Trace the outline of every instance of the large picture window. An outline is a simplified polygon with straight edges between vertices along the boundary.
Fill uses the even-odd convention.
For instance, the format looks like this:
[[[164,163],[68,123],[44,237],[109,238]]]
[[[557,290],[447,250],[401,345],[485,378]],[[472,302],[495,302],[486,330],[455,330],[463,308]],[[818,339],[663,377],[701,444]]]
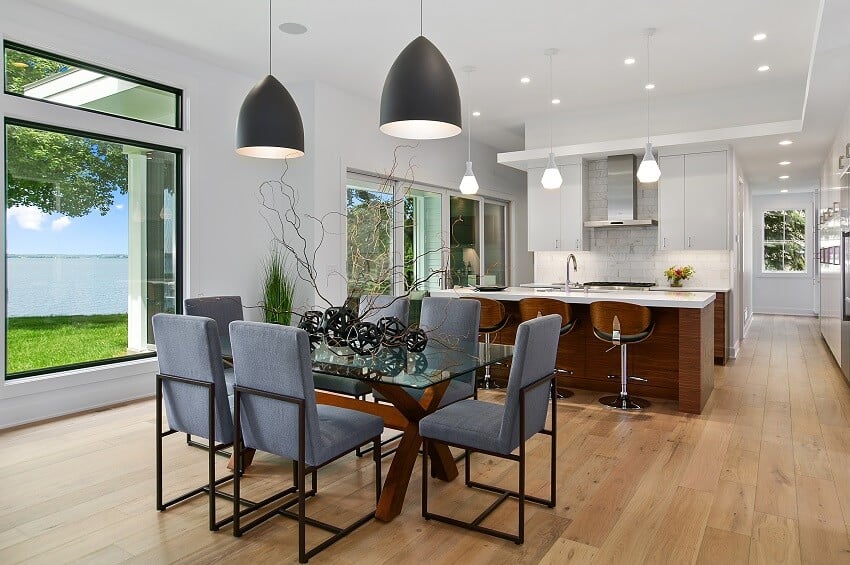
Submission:
[[[6,277],[7,281],[6,328],[6,375],[11,378],[82,366],[106,363],[154,354],[150,318],[155,313],[180,311],[180,150],[171,149],[7,119],[5,126]]]
[[[803,273],[807,272],[806,247],[806,211],[802,209],[786,209],[784,210],[768,210],[763,213],[763,265],[762,269],[764,273]]]
[[[4,42],[4,93],[10,94],[171,128],[182,129],[181,116],[182,94],[180,90],[43,51],[11,42]]]

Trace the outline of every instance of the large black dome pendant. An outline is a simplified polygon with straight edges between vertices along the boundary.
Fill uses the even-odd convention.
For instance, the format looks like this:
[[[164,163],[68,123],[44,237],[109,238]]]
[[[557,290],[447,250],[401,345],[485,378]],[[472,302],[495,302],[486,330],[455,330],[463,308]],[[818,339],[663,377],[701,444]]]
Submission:
[[[268,75],[253,87],[244,100],[239,112],[236,130],[236,152],[241,155],[262,158],[282,159],[300,157],[304,155],[304,134],[302,118],[294,100],[285,87],[273,75]]]
[[[393,64],[386,78],[381,98],[380,121],[380,131],[392,136],[409,139],[440,139],[457,135],[462,132],[461,103],[457,82],[449,64],[434,44],[423,36],[418,36],[399,55]]]

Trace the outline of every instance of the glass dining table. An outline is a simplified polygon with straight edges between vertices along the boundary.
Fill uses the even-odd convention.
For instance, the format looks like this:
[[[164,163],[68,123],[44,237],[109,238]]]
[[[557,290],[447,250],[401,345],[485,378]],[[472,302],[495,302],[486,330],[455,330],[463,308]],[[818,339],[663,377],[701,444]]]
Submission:
[[[371,355],[354,354],[346,348],[336,349],[322,343],[312,352],[312,367],[314,372],[359,380],[367,383],[391,404],[373,402],[316,390],[317,402],[361,411],[383,417],[386,427],[403,431],[402,436],[386,477],[376,512],[376,519],[389,522],[400,513],[422,442],[418,429],[419,420],[438,409],[444,398],[449,402],[464,396],[472,396],[475,384],[475,370],[510,359],[513,354],[513,346],[472,342],[444,343],[432,339],[421,353],[410,352],[402,348],[384,348]],[[455,462],[447,446],[432,442],[428,455],[431,459],[432,476],[447,481],[454,480],[458,474]]]

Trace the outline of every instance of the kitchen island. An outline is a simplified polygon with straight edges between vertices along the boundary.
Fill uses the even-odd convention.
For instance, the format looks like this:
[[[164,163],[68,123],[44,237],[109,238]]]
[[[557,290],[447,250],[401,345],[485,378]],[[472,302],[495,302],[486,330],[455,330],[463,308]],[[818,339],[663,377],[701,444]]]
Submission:
[[[569,302],[579,323],[573,331],[560,339],[556,364],[558,368],[571,371],[573,375],[560,375],[558,381],[560,389],[578,388],[608,392],[619,392],[619,379],[608,379],[608,375],[620,375],[618,351],[605,352],[611,345],[594,337],[589,315],[589,303],[602,300],[626,302],[650,307],[655,326],[652,336],[644,342],[629,347],[628,374],[648,378],[648,383],[630,382],[629,389],[634,395],[676,400],[680,411],[700,414],[713,389],[714,339],[714,293],[704,292],[592,291],[574,290],[570,292],[510,287],[502,291],[480,292],[466,288],[430,292],[434,296],[457,297],[483,297],[502,301],[510,318],[507,327],[492,336],[495,343],[513,344],[517,327],[520,322],[518,300],[529,297],[543,297]],[[493,370],[493,376],[497,381],[506,379],[507,371]]]

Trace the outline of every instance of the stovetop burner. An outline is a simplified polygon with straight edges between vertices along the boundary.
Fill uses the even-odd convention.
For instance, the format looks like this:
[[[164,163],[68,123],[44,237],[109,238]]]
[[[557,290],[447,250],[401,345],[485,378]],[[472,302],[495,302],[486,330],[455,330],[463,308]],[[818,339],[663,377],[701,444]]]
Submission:
[[[652,287],[656,286],[655,283],[649,282],[633,282],[611,281],[593,281],[584,283],[585,288],[605,289],[628,290],[647,290]]]

